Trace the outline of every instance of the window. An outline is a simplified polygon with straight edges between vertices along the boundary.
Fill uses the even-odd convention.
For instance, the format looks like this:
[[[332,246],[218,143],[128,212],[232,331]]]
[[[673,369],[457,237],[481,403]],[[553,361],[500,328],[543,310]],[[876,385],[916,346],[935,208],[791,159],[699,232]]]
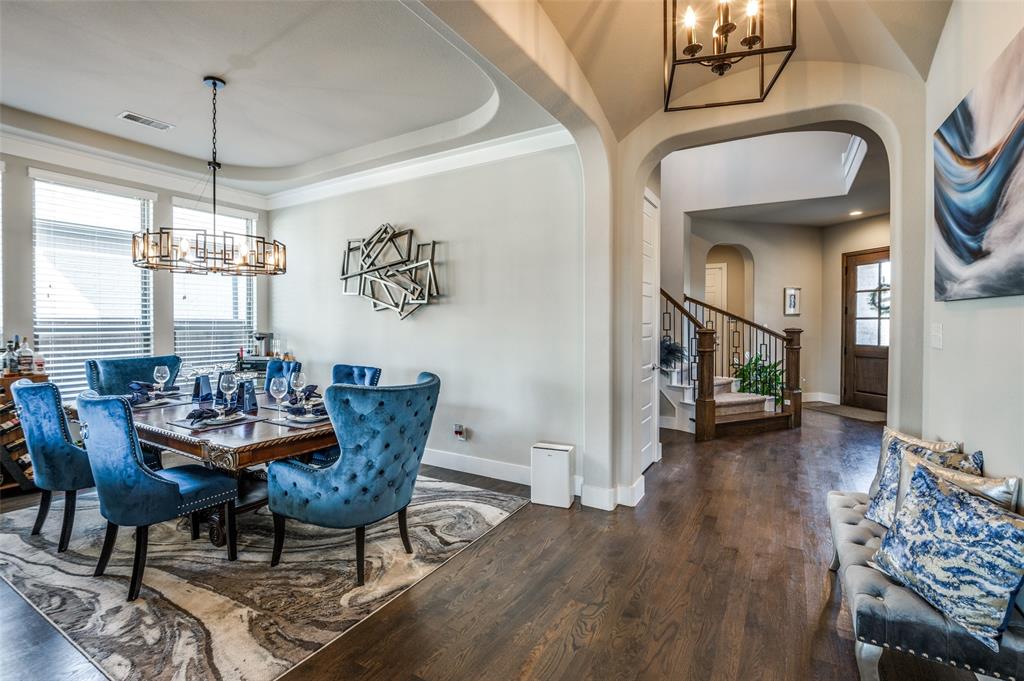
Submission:
[[[255,324],[254,280],[250,277],[175,273],[173,277],[174,293],[174,352],[182,357],[184,367],[205,366],[233,361],[240,347],[249,347]],[[173,209],[173,226],[177,229],[213,229],[212,214],[206,211],[176,206]],[[251,233],[253,220],[217,213],[217,231]]]
[[[72,186],[43,178],[43,173],[36,173],[33,187],[34,303],[35,348],[45,356],[48,374],[66,395],[72,395],[86,388],[84,365],[85,359],[133,356],[152,354],[151,276],[149,272],[132,266],[131,258],[131,238],[133,232],[150,228],[153,200],[134,196],[132,190],[115,188],[118,193],[83,186]]]
[[[856,345],[889,346],[891,294],[891,265],[889,259],[878,262],[856,266]]]

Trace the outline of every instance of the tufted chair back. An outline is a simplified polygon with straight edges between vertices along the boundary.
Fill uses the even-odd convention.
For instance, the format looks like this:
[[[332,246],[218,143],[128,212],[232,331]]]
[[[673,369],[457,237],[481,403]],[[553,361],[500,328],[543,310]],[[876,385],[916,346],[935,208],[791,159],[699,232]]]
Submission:
[[[279,359],[271,359],[267,364],[264,391],[269,391],[272,379],[281,376],[286,377],[290,381],[292,374],[301,371],[302,364],[298,361],[286,361]]]
[[[181,358],[176,355],[165,355],[163,356],[149,356],[113,359],[90,359],[85,361],[86,376],[89,388],[101,395],[122,395],[130,393],[128,385],[131,381],[154,382],[153,373],[157,366],[166,365],[171,373],[166,385],[174,385],[182,363]]]
[[[89,459],[99,498],[102,515],[109,521],[119,526],[144,526],[176,516],[179,499],[178,485],[155,475],[145,464],[135,428],[129,402],[124,396],[102,396],[93,391],[85,391],[78,398],[79,415],[85,426],[84,434],[89,454]]]
[[[337,364],[333,366],[332,375],[332,384],[374,386],[378,385],[381,374],[381,369],[376,367],[361,366],[342,364]]]
[[[25,378],[12,384],[13,398],[22,427],[26,446],[33,468],[35,484],[42,489],[53,491],[79,490],[94,485],[86,451],[72,442],[58,387],[49,382],[34,383]]]
[[[275,513],[321,526],[340,528],[362,527],[402,510],[410,501],[432,422],[440,387],[440,379],[432,373],[421,373],[415,385],[381,387],[333,385],[326,390],[324,400],[338,439],[342,456],[326,468],[272,464],[268,474],[268,487],[271,510]]]

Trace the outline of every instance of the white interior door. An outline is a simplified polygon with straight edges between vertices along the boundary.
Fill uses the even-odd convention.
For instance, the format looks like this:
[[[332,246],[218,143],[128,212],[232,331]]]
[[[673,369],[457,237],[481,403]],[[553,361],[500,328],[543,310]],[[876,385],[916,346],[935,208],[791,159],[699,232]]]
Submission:
[[[721,309],[727,309],[727,263],[707,263],[705,274],[705,302]]]
[[[658,431],[658,371],[660,346],[657,334],[658,307],[660,299],[659,271],[657,262],[660,237],[660,213],[656,199],[651,193],[646,193],[644,203],[642,250],[642,291],[641,354],[638,376],[639,384],[639,401],[641,470],[645,469],[652,463],[661,458]]]

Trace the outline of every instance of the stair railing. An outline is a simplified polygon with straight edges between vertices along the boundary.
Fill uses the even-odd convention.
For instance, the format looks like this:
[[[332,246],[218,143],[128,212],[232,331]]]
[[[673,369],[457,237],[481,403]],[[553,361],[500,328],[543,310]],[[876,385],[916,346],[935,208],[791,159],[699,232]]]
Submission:
[[[800,384],[800,329],[788,328],[782,333],[686,295],[682,307],[699,323],[700,327],[713,332],[713,351],[710,355],[713,376],[736,377],[742,373],[741,368],[753,358],[759,357],[762,363],[776,367],[778,371],[748,371],[744,385],[740,385],[740,390],[774,397],[774,411],[791,413],[793,427],[800,426],[802,407],[802,394]]]
[[[701,320],[662,288],[661,293],[662,302],[661,313],[662,336],[659,351],[659,362],[662,369],[668,373],[670,383],[690,387],[695,401],[695,440],[702,441],[713,439],[715,422],[713,354],[712,343],[712,333],[707,330]],[[664,346],[668,343],[682,349],[683,356],[672,359],[667,359]]]

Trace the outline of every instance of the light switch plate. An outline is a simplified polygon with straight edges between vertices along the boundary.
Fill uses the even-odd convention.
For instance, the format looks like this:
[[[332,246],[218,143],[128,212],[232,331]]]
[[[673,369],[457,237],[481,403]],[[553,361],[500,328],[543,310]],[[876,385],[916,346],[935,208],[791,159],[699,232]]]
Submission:
[[[931,323],[930,344],[932,348],[941,350],[943,347],[943,328],[941,323]]]

